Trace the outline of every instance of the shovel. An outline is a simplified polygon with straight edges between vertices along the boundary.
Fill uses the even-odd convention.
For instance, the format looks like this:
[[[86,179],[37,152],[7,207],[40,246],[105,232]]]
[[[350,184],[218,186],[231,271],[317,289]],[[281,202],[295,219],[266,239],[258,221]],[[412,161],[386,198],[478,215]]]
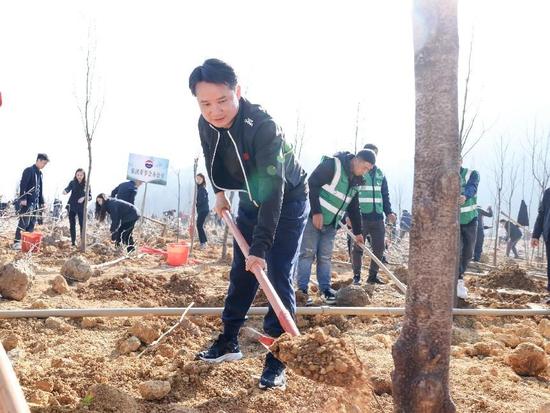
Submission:
[[[288,311],[284,306],[263,269],[257,266],[252,269],[252,271],[265,294],[279,321],[284,331],[292,336],[296,336],[300,335],[299,331],[293,319]],[[224,210],[222,214],[223,219],[233,235],[235,240],[239,246],[246,259],[249,255],[249,246],[245,239],[235,224],[229,210]]]

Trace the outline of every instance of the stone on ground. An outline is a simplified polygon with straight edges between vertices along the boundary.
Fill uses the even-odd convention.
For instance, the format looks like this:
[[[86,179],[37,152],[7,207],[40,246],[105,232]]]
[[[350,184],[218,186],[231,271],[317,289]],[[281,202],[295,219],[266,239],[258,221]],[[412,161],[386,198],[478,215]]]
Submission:
[[[357,285],[349,285],[338,290],[336,297],[336,305],[339,306],[362,307],[370,303],[370,299],[368,294],[366,290],[362,287]]]
[[[78,256],[73,256],[64,263],[61,270],[61,274],[66,278],[72,280],[80,282],[84,282],[93,276],[93,271],[90,265],[84,257]]]
[[[141,345],[141,343],[140,339],[134,336],[132,336],[128,338],[120,341],[117,346],[117,350],[122,354],[128,354],[137,350],[138,350]]]
[[[159,400],[165,397],[171,390],[171,386],[168,381],[152,380],[150,381],[144,382],[139,385],[139,391],[142,397],[146,400]]]
[[[517,374],[523,376],[536,376],[543,372],[548,367],[548,359],[543,349],[531,343],[521,343],[506,359],[506,361]]]
[[[152,343],[160,337],[161,333],[160,329],[155,326],[149,325],[141,321],[137,321],[130,329],[130,333],[137,337],[144,343],[148,345]]]
[[[91,401],[89,407],[91,411],[106,412],[129,413],[134,413],[139,411],[138,405],[135,399],[128,394],[112,386],[105,384],[96,384],[90,388],[89,395]]]
[[[52,290],[58,294],[64,294],[68,292],[69,291],[69,287],[64,277],[60,275],[58,275],[50,282]]]
[[[34,278],[34,272],[30,264],[22,260],[19,260],[5,265],[0,271],[0,295],[4,298],[20,301],[24,299],[31,285]]]

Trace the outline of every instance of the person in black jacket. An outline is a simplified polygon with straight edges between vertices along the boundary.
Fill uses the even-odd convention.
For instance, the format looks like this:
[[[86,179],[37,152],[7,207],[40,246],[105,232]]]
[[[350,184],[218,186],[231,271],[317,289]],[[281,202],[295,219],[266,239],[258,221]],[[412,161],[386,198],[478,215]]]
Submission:
[[[197,229],[201,248],[205,248],[207,241],[207,237],[204,228],[204,224],[207,217],[210,209],[209,207],[208,192],[206,188],[206,183],[205,176],[200,172],[195,178],[197,189],[196,209],[197,213]]]
[[[503,226],[506,232],[506,238],[507,244],[506,251],[506,255],[508,258],[511,250],[514,254],[514,258],[519,258],[519,255],[517,251],[516,246],[517,242],[521,239],[522,233],[518,226],[514,224],[509,220],[501,219],[500,222]]]
[[[532,248],[537,248],[539,245],[539,239],[541,235],[546,246],[547,266],[547,274],[548,280],[547,289],[550,293],[550,188],[547,188],[544,193],[542,200],[539,206],[537,218],[534,227],[532,235],[531,244]]]
[[[477,232],[476,241],[474,249],[473,262],[480,262],[483,250],[484,236],[484,230],[490,228],[483,225],[483,218],[486,217],[490,218],[493,217],[493,211],[490,205],[485,212],[482,208],[478,206],[477,208],[478,212],[478,217]]]
[[[122,183],[112,190],[111,195],[112,198],[116,198],[127,202],[134,205],[139,186],[143,183],[138,180],[130,180]]]
[[[255,105],[243,98],[233,68],[218,59],[208,59],[200,66],[194,69],[189,78],[189,86],[199,105],[201,112],[198,125],[207,170],[216,195],[214,211],[220,216],[231,207],[225,191],[238,191],[240,195],[237,226],[250,246],[250,253],[246,259],[235,242],[229,287],[222,317],[224,331],[208,350],[198,353],[197,358],[211,362],[219,362],[239,359],[243,356],[239,349],[237,336],[258,289],[258,281],[249,271],[257,267],[267,269],[267,274],[283,305],[295,316],[295,298],[291,275],[308,212],[306,175],[294,156],[292,148],[285,142],[282,130],[261,106]],[[284,364],[268,353],[259,384],[260,388],[285,387]],[[270,308],[264,320],[264,331],[273,337],[281,335],[283,331],[274,310]]]
[[[68,201],[68,213],[69,217],[71,241],[73,246],[76,246],[76,217],[78,217],[80,232],[82,233],[85,195],[86,181],[86,176],[85,172],[82,168],[76,169],[76,171],[73,179],[63,191],[63,195],[71,194]],[[88,195],[88,200],[92,199],[90,188]]]
[[[107,213],[109,213],[111,220],[111,239],[115,242],[118,247],[121,243],[127,247],[127,252],[133,252],[135,248],[134,240],[132,235],[135,224],[140,216],[139,212],[135,206],[125,201],[115,198],[109,197],[102,193],[97,196],[96,201],[96,216],[100,222],[104,221]]]
[[[15,241],[13,245],[14,249],[21,249],[21,232],[33,232],[37,220],[38,210],[44,207],[45,203],[43,195],[43,184],[42,169],[48,164],[49,160],[48,156],[43,153],[38,153],[35,164],[25,169],[23,172],[20,183],[19,200],[18,198],[19,208],[18,212],[20,216],[15,235]]]

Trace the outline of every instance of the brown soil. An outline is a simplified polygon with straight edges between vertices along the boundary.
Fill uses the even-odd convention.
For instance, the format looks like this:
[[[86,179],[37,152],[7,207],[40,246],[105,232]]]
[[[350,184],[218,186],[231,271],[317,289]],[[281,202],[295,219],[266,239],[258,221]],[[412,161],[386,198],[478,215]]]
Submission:
[[[490,288],[501,288],[505,287],[510,288],[536,292],[536,291],[540,291],[537,285],[532,279],[528,277],[525,270],[519,267],[518,263],[508,262],[490,271],[486,277],[481,283],[484,286]]]
[[[340,387],[309,379],[295,356],[287,372],[287,391],[262,391],[257,387],[266,352],[260,343],[240,340],[244,358],[236,362],[211,365],[195,360],[195,354],[209,345],[220,332],[221,322],[218,316],[189,316],[190,323],[178,328],[159,346],[137,357],[146,346],[142,343],[138,350],[121,355],[116,345],[132,336],[131,329],[136,321],[155,326],[163,333],[178,321],[178,317],[101,318],[97,321],[64,318],[59,329],[54,328],[58,320],[30,319],[0,320],[0,340],[10,347],[9,355],[33,412],[121,412],[123,404],[137,413],[262,413],[267,412],[312,413],[390,412],[393,408],[391,394],[392,346],[400,333],[403,317],[358,317],[338,315],[297,316],[297,323],[303,336],[293,339],[280,339],[279,347],[287,349],[286,357],[291,357],[292,349],[319,372],[335,360],[342,359],[349,368],[340,375],[333,374]],[[227,262],[220,262],[221,248],[213,245],[194,254],[198,264],[175,268],[168,267],[159,255],[134,258],[102,269],[102,274],[62,294],[52,293],[50,283],[59,273],[61,264],[79,252],[63,246],[53,246],[48,252],[34,254],[35,281],[22,301],[0,300],[0,309],[18,309],[45,304],[49,308],[189,305],[192,300],[199,306],[222,306],[227,289],[229,266]],[[544,326],[539,317],[455,317],[450,375],[451,394],[459,412],[478,413],[536,412],[543,404],[550,403],[549,367],[532,377],[519,376],[506,361],[520,343],[531,343],[550,354],[550,337],[543,336]],[[488,289],[484,276],[467,276],[466,281],[470,294],[468,305],[479,307],[523,307],[534,304],[546,308],[542,301],[545,287],[536,280],[533,292],[522,285],[511,291],[504,281]],[[372,288],[370,306],[404,306],[404,296],[388,284]],[[140,384],[152,380],[169,381],[172,389],[162,400],[146,401],[139,395]],[[107,241],[84,255],[95,265],[118,257]],[[348,285],[352,277],[350,265],[342,264],[333,266],[333,285]],[[317,350],[323,347],[315,339],[321,326],[325,342],[338,343],[342,348],[331,346],[326,356],[318,356],[303,349]],[[0,264],[6,264],[23,255],[10,250],[7,241],[0,249]],[[261,331],[263,318],[252,316],[245,324]],[[338,240],[340,258],[347,261],[344,238]],[[360,368],[363,375],[360,380],[354,379]],[[302,347],[293,340],[305,340]],[[257,303],[265,299],[260,293]]]
[[[342,336],[336,327],[326,329],[316,328],[310,333],[295,337],[284,333],[269,349],[275,356],[298,374],[318,382],[344,387],[351,385],[364,378],[363,366],[357,355],[354,347],[350,340]]]

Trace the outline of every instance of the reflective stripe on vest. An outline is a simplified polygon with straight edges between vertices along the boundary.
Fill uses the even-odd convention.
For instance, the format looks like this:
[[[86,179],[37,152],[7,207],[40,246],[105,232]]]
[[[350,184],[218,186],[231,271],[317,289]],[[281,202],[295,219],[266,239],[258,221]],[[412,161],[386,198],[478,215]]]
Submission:
[[[357,193],[357,189],[352,187],[350,189],[349,178],[345,173],[342,173],[342,164],[339,158],[334,157],[335,169],[334,175],[330,184],[326,184],[321,187],[319,199],[323,216],[323,224],[336,226],[346,211],[349,204],[354,195]],[[329,157],[323,157],[323,161]]]
[[[383,172],[378,167],[375,171],[374,182],[370,173],[365,174],[364,177],[366,184],[359,187],[359,198],[361,213],[366,214],[372,213],[374,211],[379,214],[383,214],[383,199],[381,189],[384,176]]]
[[[478,216],[477,205],[477,196],[475,195],[465,201],[460,207],[460,224],[463,225],[467,224],[471,222]],[[471,176],[474,171],[462,167],[461,176],[461,194],[464,194],[465,187]]]

